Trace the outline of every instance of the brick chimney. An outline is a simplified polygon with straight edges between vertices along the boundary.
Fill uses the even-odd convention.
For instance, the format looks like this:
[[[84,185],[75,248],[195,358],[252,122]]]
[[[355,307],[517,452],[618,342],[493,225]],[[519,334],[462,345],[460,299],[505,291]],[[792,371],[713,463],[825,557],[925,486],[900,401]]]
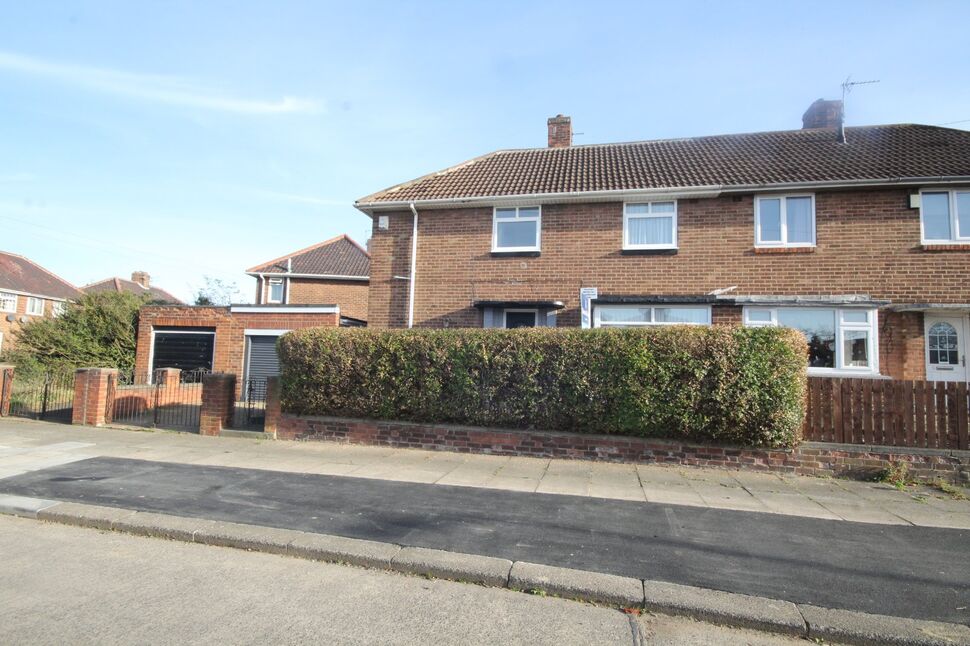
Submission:
[[[136,283],[147,289],[150,285],[150,276],[147,272],[141,271],[136,271],[131,273],[131,281]]]
[[[572,145],[572,137],[571,118],[560,114],[556,116],[548,119],[548,145],[551,148],[568,147]]]
[[[803,129],[828,128],[837,128],[841,129],[843,118],[843,104],[841,100],[830,100],[818,99],[809,107],[803,115]]]

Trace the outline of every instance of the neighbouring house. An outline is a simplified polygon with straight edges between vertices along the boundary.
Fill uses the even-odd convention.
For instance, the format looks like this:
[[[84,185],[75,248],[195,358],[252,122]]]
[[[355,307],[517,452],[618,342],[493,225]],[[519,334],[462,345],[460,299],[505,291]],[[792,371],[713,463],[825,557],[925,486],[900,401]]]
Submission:
[[[225,306],[146,305],[139,310],[135,376],[137,381],[151,381],[160,368],[175,368],[190,372],[208,371],[227,372],[237,375],[237,395],[245,395],[253,383],[264,383],[266,377],[280,373],[276,345],[277,338],[288,331],[309,327],[332,326],[356,327],[366,324],[369,253],[345,234],[321,243],[251,268],[246,273],[257,279],[256,303]]]
[[[81,297],[80,291],[70,283],[23,256],[0,251],[0,351],[12,349],[14,344],[13,334],[24,324],[36,318],[57,316],[62,313],[66,304]]]
[[[153,302],[181,304],[181,300],[162,288],[152,285],[150,275],[143,271],[136,271],[131,274],[131,280],[115,277],[109,278],[81,287],[82,291],[86,293],[111,292],[125,292],[146,297]]]
[[[548,148],[497,151],[364,197],[355,205],[373,219],[368,324],[377,327],[643,326],[673,324],[785,325],[804,331],[810,345],[809,374],[965,381],[970,308],[970,131],[914,124],[843,127],[841,102],[818,100],[804,113],[802,129],[600,145],[572,145],[570,118],[560,115],[548,120]]]
[[[256,304],[307,304],[334,303],[340,306],[341,315],[347,319],[361,323],[366,322],[367,318],[370,255],[365,248],[343,233],[336,237],[250,268],[245,272],[256,279]]]

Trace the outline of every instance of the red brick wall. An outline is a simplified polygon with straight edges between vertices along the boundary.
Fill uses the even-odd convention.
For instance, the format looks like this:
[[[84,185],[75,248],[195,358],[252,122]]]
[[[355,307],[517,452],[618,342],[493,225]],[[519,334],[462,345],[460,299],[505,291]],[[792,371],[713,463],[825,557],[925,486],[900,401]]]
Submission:
[[[294,305],[326,305],[335,304],[340,306],[341,315],[366,321],[368,305],[368,281],[332,280],[312,278],[290,278],[289,282],[287,304]],[[260,282],[257,277],[256,303],[266,303],[269,292],[269,279],[264,280],[260,294]]]
[[[31,315],[26,314],[28,296],[18,294],[16,312],[0,312],[0,332],[3,336],[0,352],[14,349],[15,343],[15,338],[16,332],[22,327],[21,318],[26,317],[29,322],[42,317]],[[44,317],[49,317],[53,316],[53,311],[54,301],[44,299]],[[14,315],[14,321],[8,321],[7,318],[10,314]]]
[[[244,363],[245,329],[299,329],[311,327],[335,327],[340,324],[338,314],[302,313],[229,313],[228,307],[144,306],[139,312],[136,360],[136,375],[147,375],[150,370],[149,361],[152,329],[158,327],[205,327],[214,328],[216,332],[213,371],[231,373],[239,376],[237,387],[241,388]]]
[[[416,326],[481,326],[481,314],[471,306],[474,300],[563,300],[567,307],[558,315],[558,325],[579,325],[579,287],[597,287],[602,295],[705,294],[714,289],[737,285],[736,295],[821,295],[860,293],[899,303],[929,302],[970,303],[970,254],[969,250],[929,251],[921,249],[919,211],[908,207],[908,190],[876,190],[816,193],[817,247],[808,253],[754,253],[754,196],[678,200],[678,252],[673,255],[622,255],[622,203],[546,205],[542,211],[542,251],[540,257],[491,257],[492,208],[420,210],[415,308]],[[392,278],[409,274],[411,212],[394,212],[387,231],[373,227],[369,325],[373,327],[399,327],[406,324],[408,281]],[[885,315],[879,329],[905,348],[905,358],[885,360],[894,377],[921,378],[924,368],[915,358],[922,353],[922,317],[918,314],[898,318]],[[898,333],[885,325],[906,322]],[[731,318],[714,314],[719,323]]]

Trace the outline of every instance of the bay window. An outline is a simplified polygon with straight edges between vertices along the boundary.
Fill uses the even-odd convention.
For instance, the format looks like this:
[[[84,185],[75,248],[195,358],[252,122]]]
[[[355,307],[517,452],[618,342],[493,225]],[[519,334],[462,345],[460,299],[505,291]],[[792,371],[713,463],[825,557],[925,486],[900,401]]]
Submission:
[[[790,195],[788,196],[763,196],[755,198],[755,244],[760,247],[809,247],[815,245],[815,204],[813,195]]]
[[[749,306],[744,308],[744,324],[750,327],[777,326],[790,327],[799,331],[804,335],[808,344],[808,368],[810,373],[822,374],[855,373],[878,373],[877,316],[876,309],[814,307],[769,307]]]
[[[662,201],[664,202],[630,203],[624,205],[623,237],[623,248],[628,250],[645,249],[677,249],[677,205],[675,201]]]
[[[633,327],[640,326],[682,324],[711,325],[711,310],[709,306],[673,305],[597,305],[594,310],[593,327]]]

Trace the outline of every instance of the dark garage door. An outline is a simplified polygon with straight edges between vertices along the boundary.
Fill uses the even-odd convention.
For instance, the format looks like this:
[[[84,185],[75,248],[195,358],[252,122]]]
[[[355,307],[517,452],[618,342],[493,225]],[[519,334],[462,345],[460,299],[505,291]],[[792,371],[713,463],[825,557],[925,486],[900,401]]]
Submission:
[[[206,370],[211,372],[213,357],[215,333],[199,330],[188,331],[156,330],[154,337],[153,358],[152,367],[153,371],[162,368],[176,368],[186,371]]]
[[[279,360],[276,349],[277,336],[249,336],[248,340],[249,354],[247,358],[247,376],[250,381],[263,380],[269,376],[275,376],[279,374]]]

